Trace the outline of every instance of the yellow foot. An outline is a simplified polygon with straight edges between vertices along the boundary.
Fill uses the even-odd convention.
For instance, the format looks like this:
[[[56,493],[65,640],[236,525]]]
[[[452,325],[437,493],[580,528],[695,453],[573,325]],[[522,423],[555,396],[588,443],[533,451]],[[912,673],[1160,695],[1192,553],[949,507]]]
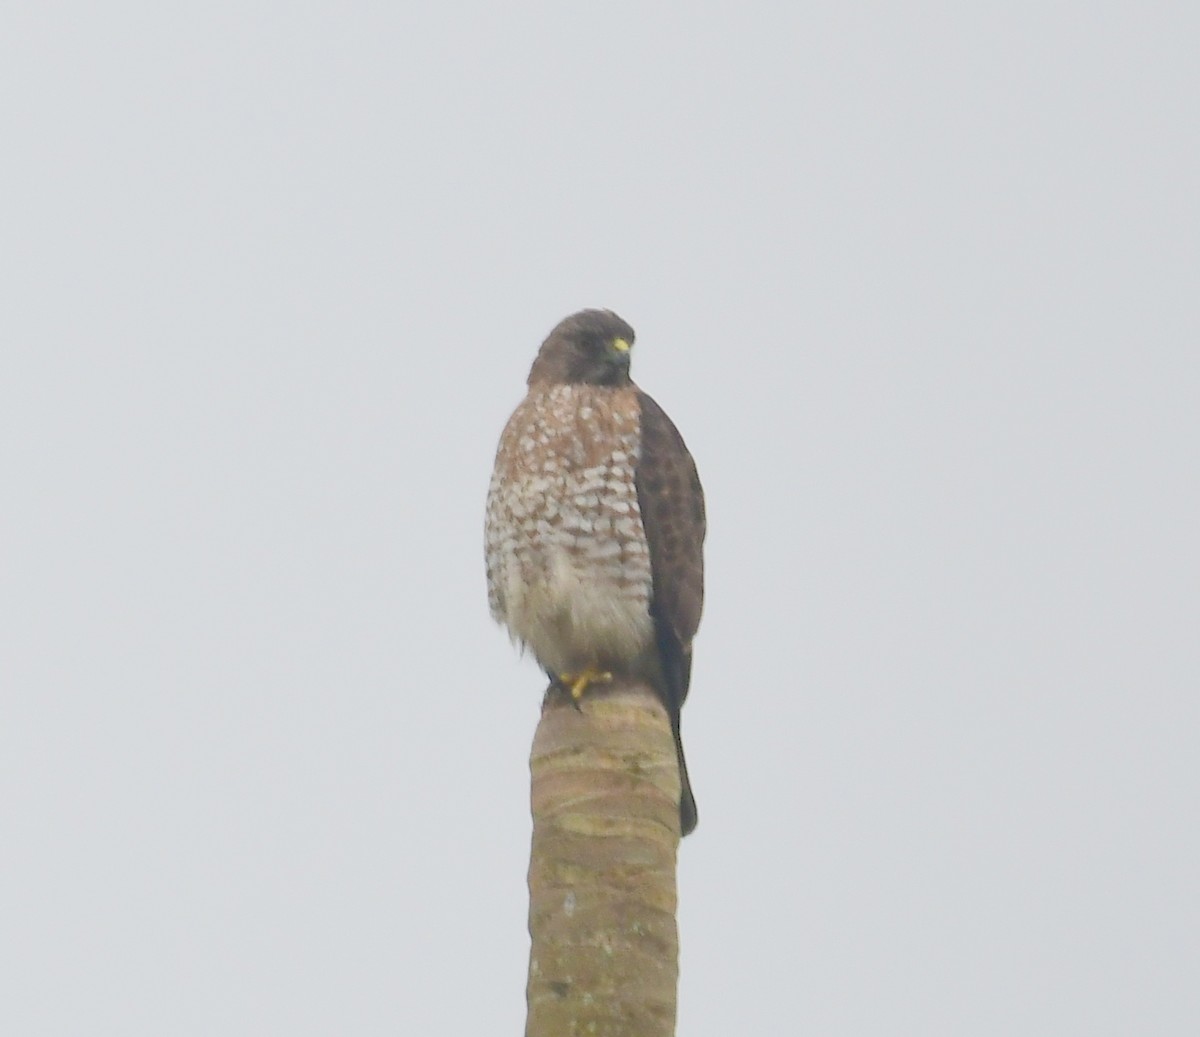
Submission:
[[[593,668],[589,668],[578,673],[565,673],[559,675],[559,681],[563,686],[568,688],[574,701],[578,703],[589,685],[595,683],[609,683],[614,679],[611,672],[600,671]]]

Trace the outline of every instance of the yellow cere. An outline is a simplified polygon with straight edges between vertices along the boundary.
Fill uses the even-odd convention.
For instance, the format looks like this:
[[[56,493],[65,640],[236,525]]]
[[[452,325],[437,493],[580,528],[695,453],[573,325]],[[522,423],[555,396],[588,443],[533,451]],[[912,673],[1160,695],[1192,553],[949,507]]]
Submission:
[[[613,347],[619,352],[623,353],[628,352],[631,348],[631,343],[623,338],[615,338],[613,341]]]

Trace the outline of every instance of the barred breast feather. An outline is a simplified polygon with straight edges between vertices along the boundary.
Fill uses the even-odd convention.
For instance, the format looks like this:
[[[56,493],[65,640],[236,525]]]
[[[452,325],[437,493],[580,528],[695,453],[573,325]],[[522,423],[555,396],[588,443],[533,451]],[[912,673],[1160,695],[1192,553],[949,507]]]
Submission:
[[[501,437],[486,507],[485,542],[489,602],[493,617],[506,626],[512,638],[532,651],[542,665],[552,672],[571,672],[587,666],[630,663],[654,644],[654,623],[649,611],[652,588],[651,563],[635,480],[640,448],[638,392],[634,389],[577,384],[536,385],[514,412]]]

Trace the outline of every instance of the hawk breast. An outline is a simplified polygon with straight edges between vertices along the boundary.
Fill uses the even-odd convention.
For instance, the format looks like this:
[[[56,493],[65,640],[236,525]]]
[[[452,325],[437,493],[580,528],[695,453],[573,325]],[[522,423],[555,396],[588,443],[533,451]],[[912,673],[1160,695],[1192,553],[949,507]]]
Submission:
[[[635,389],[582,385],[535,386],[510,419],[501,439],[488,498],[485,536],[490,607],[495,618],[506,625],[512,637],[530,648],[545,668],[563,673],[598,664],[630,662],[654,640],[654,625],[649,610],[652,587],[650,556],[639,506],[635,476],[640,450],[639,403]]]

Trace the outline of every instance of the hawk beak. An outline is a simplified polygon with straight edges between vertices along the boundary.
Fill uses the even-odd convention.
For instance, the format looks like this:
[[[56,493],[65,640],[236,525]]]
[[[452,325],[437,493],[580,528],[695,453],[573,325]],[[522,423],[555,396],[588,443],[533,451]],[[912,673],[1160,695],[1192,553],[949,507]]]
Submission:
[[[611,352],[614,359],[617,363],[623,366],[628,366],[630,362],[631,350],[631,343],[623,338],[615,338],[611,344]]]

